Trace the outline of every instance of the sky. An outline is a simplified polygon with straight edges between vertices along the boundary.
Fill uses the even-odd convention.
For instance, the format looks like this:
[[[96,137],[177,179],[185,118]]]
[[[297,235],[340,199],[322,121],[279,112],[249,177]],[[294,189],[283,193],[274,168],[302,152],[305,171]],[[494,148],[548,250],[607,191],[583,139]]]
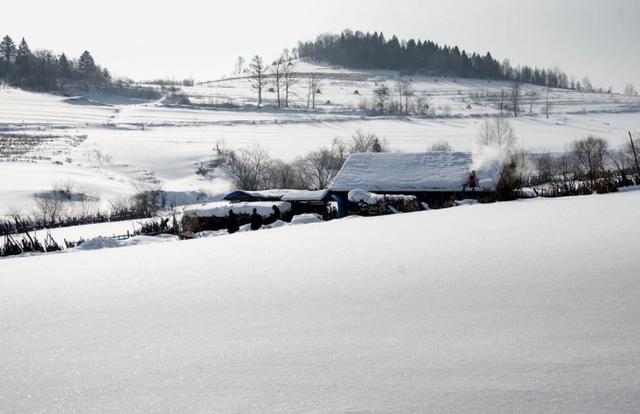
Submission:
[[[161,78],[209,80],[231,73],[238,56],[248,57],[259,54],[269,61],[278,56],[285,47],[294,48],[299,40],[312,40],[320,33],[338,33],[347,28],[364,31],[382,31],[388,39],[395,33],[400,39],[421,38],[481,53],[488,51],[499,60],[508,58],[514,66],[521,64],[543,67],[559,67],[579,81],[587,75],[595,86],[620,90],[629,82],[640,88],[640,2],[636,0],[539,0],[526,2],[509,0],[300,0],[182,1],[114,0],[99,3],[85,0],[22,0],[3,3],[0,33],[12,36],[16,41],[25,36],[32,49],[48,49],[78,57],[85,49],[90,50],[97,62],[118,76],[127,76],[137,80]]]

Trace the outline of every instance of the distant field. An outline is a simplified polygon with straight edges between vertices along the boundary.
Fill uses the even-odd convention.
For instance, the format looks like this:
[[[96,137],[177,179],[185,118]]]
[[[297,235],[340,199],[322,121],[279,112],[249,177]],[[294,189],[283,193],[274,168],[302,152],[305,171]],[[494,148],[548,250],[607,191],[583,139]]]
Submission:
[[[0,215],[10,207],[31,208],[34,193],[50,190],[54,182],[73,179],[78,186],[98,197],[106,207],[111,199],[132,193],[131,180],[158,180],[166,189],[178,192],[197,191],[218,194],[229,190],[230,184],[224,175],[203,178],[195,173],[198,163],[210,158],[216,145],[222,143],[231,148],[241,148],[258,143],[268,150],[271,156],[290,160],[329,143],[336,137],[348,138],[357,130],[374,133],[385,139],[394,151],[423,151],[436,141],[446,140],[457,150],[471,150],[484,117],[499,115],[494,97],[502,89],[510,88],[507,83],[465,79],[410,77],[416,96],[424,97],[434,112],[430,118],[404,117],[370,117],[358,108],[363,100],[370,99],[374,89],[385,82],[395,94],[396,73],[379,71],[362,72],[320,67],[303,62],[298,70],[326,77],[320,80],[317,110],[306,111],[306,81],[303,77],[293,90],[290,110],[273,109],[275,94],[266,91],[266,107],[260,110],[255,107],[255,94],[244,77],[183,88],[180,93],[188,97],[192,105],[175,105],[171,99],[142,103],[94,95],[78,98],[32,93],[14,89],[0,89],[0,160],[13,162],[0,162],[2,176],[17,178],[0,182]],[[521,145],[532,150],[562,151],[571,140],[593,134],[607,138],[613,146],[624,142],[628,130],[640,131],[640,100],[626,96],[558,90],[550,90],[551,116],[548,120],[540,113],[546,91],[540,87],[525,84],[523,88],[522,116],[511,120]],[[214,109],[216,105],[230,103],[239,108]],[[23,137],[10,142],[5,137]],[[39,142],[28,137],[46,137]]]

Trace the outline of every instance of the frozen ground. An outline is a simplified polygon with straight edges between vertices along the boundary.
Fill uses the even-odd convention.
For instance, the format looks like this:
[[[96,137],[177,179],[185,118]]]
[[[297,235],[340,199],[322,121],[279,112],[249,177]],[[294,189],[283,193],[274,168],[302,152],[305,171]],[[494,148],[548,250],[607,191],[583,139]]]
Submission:
[[[479,205],[377,218],[354,218],[198,240],[0,260],[0,412],[314,412],[379,413],[418,412],[637,413],[640,409],[640,291],[639,268],[640,191],[615,194]]]
[[[222,142],[229,148],[242,148],[257,143],[268,149],[272,156],[289,160],[326,145],[337,137],[348,139],[357,130],[372,132],[385,139],[393,150],[417,152],[427,150],[432,143],[446,139],[458,152],[471,150],[484,117],[497,115],[495,94],[510,86],[506,83],[467,79],[412,77],[416,95],[426,98],[436,113],[434,118],[396,117],[368,117],[358,107],[361,100],[370,98],[375,88],[384,82],[393,89],[398,74],[391,72],[359,72],[300,63],[299,70],[306,74],[314,73],[322,77],[317,111],[306,111],[305,80],[301,79],[292,96],[292,110],[273,109],[274,94],[266,92],[266,108],[259,110],[252,106],[254,93],[244,79],[226,79],[181,89],[194,105],[169,105],[170,98],[144,103],[102,98],[98,96],[77,99],[5,88],[0,89],[0,135],[0,170],[0,176],[8,178],[0,183],[0,215],[12,208],[28,211],[33,207],[33,194],[49,191],[57,182],[73,180],[82,191],[99,198],[103,208],[107,208],[113,199],[132,193],[135,181],[156,181],[173,193],[200,192],[216,197],[230,190],[230,182],[221,170],[215,171],[205,177],[195,173],[200,162],[210,160],[216,145]],[[624,96],[556,90],[549,92],[553,107],[551,120],[540,115],[544,89],[525,84],[522,107],[527,113],[512,122],[520,143],[531,150],[561,151],[572,140],[593,134],[606,138],[615,146],[627,140],[627,131],[640,132],[640,100]],[[13,162],[6,162],[2,140],[5,135],[17,133],[30,137],[55,134],[46,144],[31,146]],[[239,108],[215,109],[215,104],[233,103]],[[538,93],[532,102],[530,92]],[[74,137],[84,137],[76,142]]]

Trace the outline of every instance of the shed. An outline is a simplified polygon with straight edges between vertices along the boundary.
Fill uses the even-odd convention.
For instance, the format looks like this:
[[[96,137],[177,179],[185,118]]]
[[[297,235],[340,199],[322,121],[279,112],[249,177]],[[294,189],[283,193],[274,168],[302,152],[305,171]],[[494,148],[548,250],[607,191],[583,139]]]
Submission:
[[[334,213],[331,212],[332,209],[328,208],[328,202],[331,200],[329,190],[323,190],[310,191],[304,190],[290,190],[282,197],[282,201],[289,202],[292,208],[292,212],[294,215],[311,213],[319,214],[326,220],[333,218],[335,218],[335,209],[333,209]]]
[[[253,191],[238,190],[226,195],[224,199],[232,203],[253,202],[272,202],[283,201],[291,204],[291,215],[310,213],[314,213],[319,214],[326,219],[330,218],[331,214],[329,214],[328,203],[331,198],[328,190],[319,190],[315,191],[309,190],[281,189],[272,189],[268,190]]]
[[[413,195],[435,208],[444,206],[456,199],[473,198],[484,200],[492,198],[499,179],[502,164],[498,161],[480,163],[474,162],[473,154],[464,152],[425,152],[421,153],[356,153],[350,155],[329,187],[331,194],[338,200],[340,216],[347,214],[348,201],[347,196],[350,191],[357,189],[379,194],[400,194]],[[476,171],[477,186],[471,187],[466,185],[471,171]]]
[[[222,202],[213,202],[196,205],[186,206],[183,212],[182,219],[183,225],[190,231],[196,232],[203,230],[218,230],[226,227],[226,219],[230,211],[233,210],[237,217],[238,223],[241,225],[249,223],[253,208],[267,222],[273,213],[273,207],[277,206],[284,218],[290,220],[291,216],[291,204],[286,202],[277,201],[275,202],[240,202],[236,203]]]

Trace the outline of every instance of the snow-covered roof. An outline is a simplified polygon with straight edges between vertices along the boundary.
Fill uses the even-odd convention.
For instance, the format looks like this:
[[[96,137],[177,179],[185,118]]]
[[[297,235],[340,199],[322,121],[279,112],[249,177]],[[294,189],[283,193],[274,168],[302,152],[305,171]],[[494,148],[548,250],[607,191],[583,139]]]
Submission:
[[[273,200],[271,201],[280,200],[285,195],[287,190],[273,189],[275,190],[246,191],[248,190],[237,190],[230,193],[225,196],[224,199],[230,201],[248,201]]]
[[[473,157],[471,153],[457,152],[425,152],[423,153],[356,153],[350,155],[329,187],[331,191],[347,192],[356,189],[384,192],[461,191],[469,176],[471,170],[475,168],[480,190],[493,190],[498,182],[500,169],[493,163],[478,167],[474,167]]]
[[[238,203],[218,202],[214,202],[191,206],[185,208],[183,215],[188,218],[195,217],[217,217],[221,218],[227,216],[230,210],[233,210],[235,214],[246,215],[252,214],[254,207],[258,214],[264,217],[270,216],[273,212],[273,205],[277,206],[282,213],[288,212],[292,206],[288,203],[279,201],[273,202],[242,202]]]
[[[294,201],[322,201],[327,195],[329,190],[320,190],[316,191],[304,190],[282,189],[271,189],[267,190],[253,191],[237,190],[226,195],[224,199],[230,201],[264,201],[271,200]]]
[[[329,190],[318,190],[314,191],[306,190],[292,190],[286,193],[282,198],[282,201],[320,201],[324,200],[327,196]]]

